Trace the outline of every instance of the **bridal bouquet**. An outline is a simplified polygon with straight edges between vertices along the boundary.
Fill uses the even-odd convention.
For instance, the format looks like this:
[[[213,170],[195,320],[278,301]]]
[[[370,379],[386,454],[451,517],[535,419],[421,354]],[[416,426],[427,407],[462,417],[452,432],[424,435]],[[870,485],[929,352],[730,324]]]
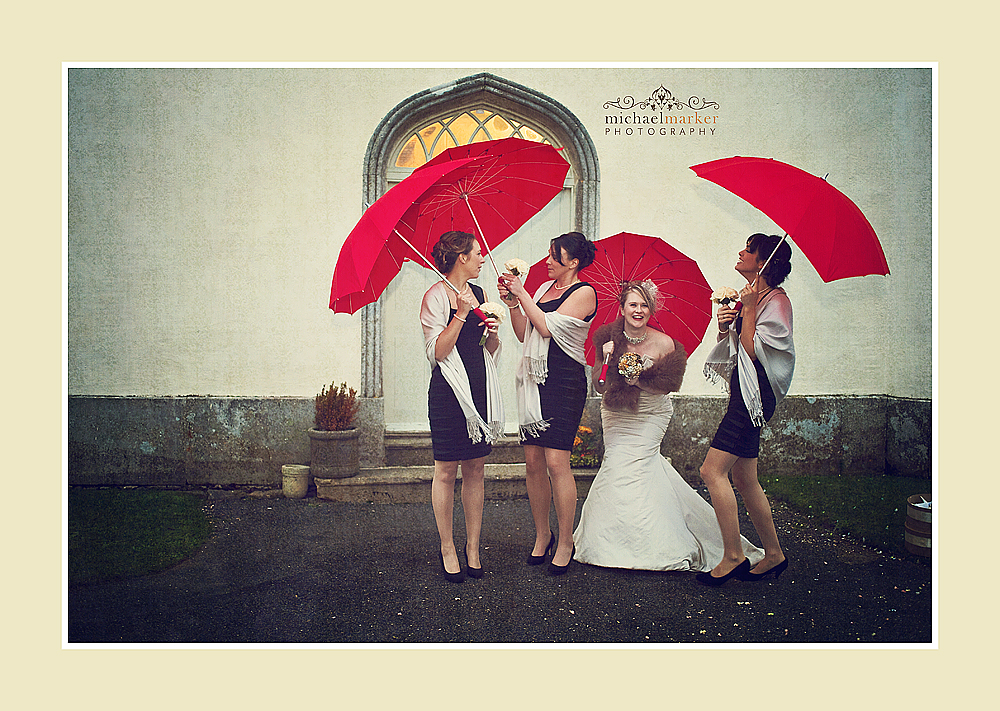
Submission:
[[[643,371],[643,358],[638,354],[630,352],[626,352],[619,358],[618,371],[627,381],[638,377]]]
[[[497,320],[498,324],[502,323],[503,319],[504,309],[503,307],[493,302],[485,302],[479,306],[480,312],[487,317],[491,317]],[[489,333],[488,329],[483,331],[483,334],[479,344],[480,346],[484,345],[488,337]]]

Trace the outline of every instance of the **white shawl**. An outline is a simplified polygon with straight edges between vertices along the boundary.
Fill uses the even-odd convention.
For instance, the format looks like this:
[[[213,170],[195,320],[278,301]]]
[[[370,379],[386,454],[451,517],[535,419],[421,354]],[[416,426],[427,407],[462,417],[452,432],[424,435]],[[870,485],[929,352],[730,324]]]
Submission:
[[[420,318],[425,339],[425,352],[432,369],[438,365],[446,381],[452,389],[466,417],[468,432],[471,441],[476,444],[484,439],[491,444],[503,436],[505,421],[502,397],[497,370],[497,366],[502,348],[499,344],[493,355],[483,346],[486,375],[487,414],[485,421],[475,407],[467,372],[457,348],[453,348],[443,360],[437,361],[435,353],[437,339],[449,323],[451,307],[446,288],[442,282],[438,282],[425,293],[421,306]]]
[[[559,347],[577,362],[586,365],[584,347],[590,326],[589,322],[556,312],[545,313],[546,326],[552,338],[542,337],[528,319],[524,336],[523,351],[516,373],[515,382],[519,419],[519,435],[522,442],[528,437],[535,437],[549,427],[549,422],[543,419],[538,386],[545,383],[548,374],[547,361],[550,340],[554,339]],[[541,285],[532,298],[536,303],[555,281],[551,280]]]
[[[770,383],[778,405],[788,393],[794,369],[795,357],[792,333],[792,307],[784,289],[776,288],[766,295],[758,306],[754,342],[755,355],[762,365]],[[708,356],[704,368],[705,376],[713,382],[721,382],[728,392],[732,368],[737,364],[740,387],[751,420],[755,426],[761,426],[765,423],[759,385],[753,361],[743,346],[735,328],[735,320],[730,328],[728,337],[718,342]]]

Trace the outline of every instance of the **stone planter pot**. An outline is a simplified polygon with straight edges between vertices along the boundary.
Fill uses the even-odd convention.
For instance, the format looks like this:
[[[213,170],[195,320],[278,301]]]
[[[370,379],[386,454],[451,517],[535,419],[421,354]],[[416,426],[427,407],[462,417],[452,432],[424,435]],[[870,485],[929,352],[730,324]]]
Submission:
[[[353,477],[360,472],[359,457],[359,438],[360,432],[357,428],[341,431],[324,431],[311,428],[307,431],[310,438],[310,450],[311,456],[310,469],[313,477],[328,479]]]
[[[309,466],[301,465],[282,465],[282,487],[283,493],[286,498],[297,499],[301,499],[307,496],[312,480],[312,478]]]

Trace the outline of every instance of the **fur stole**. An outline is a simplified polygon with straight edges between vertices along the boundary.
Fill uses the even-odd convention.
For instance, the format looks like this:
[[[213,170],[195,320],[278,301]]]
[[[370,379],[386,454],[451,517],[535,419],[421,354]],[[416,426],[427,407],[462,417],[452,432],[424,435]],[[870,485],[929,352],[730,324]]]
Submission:
[[[609,340],[614,341],[614,350],[608,368],[603,404],[610,409],[637,411],[640,391],[638,387],[629,386],[617,369],[618,360],[626,351],[626,340],[623,333],[624,319],[620,317],[612,323],[601,326],[594,333],[593,341],[596,351],[601,353],[601,346]],[[641,383],[658,392],[667,393],[679,390],[682,383],[687,361],[687,354],[681,343],[674,339],[674,350],[640,375],[639,379]]]

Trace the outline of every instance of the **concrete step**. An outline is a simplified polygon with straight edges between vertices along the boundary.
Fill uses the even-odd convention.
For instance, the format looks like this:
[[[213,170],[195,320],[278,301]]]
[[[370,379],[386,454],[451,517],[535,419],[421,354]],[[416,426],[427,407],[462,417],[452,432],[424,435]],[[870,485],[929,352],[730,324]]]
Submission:
[[[314,479],[317,497],[332,501],[354,503],[429,503],[434,466],[402,466],[363,469],[354,477],[339,479]],[[486,464],[485,469],[485,496],[487,500],[507,500],[527,497],[524,463],[507,464]],[[579,497],[585,497],[598,469],[573,469]],[[456,482],[456,497],[460,485]],[[461,467],[457,478],[461,481]]]

